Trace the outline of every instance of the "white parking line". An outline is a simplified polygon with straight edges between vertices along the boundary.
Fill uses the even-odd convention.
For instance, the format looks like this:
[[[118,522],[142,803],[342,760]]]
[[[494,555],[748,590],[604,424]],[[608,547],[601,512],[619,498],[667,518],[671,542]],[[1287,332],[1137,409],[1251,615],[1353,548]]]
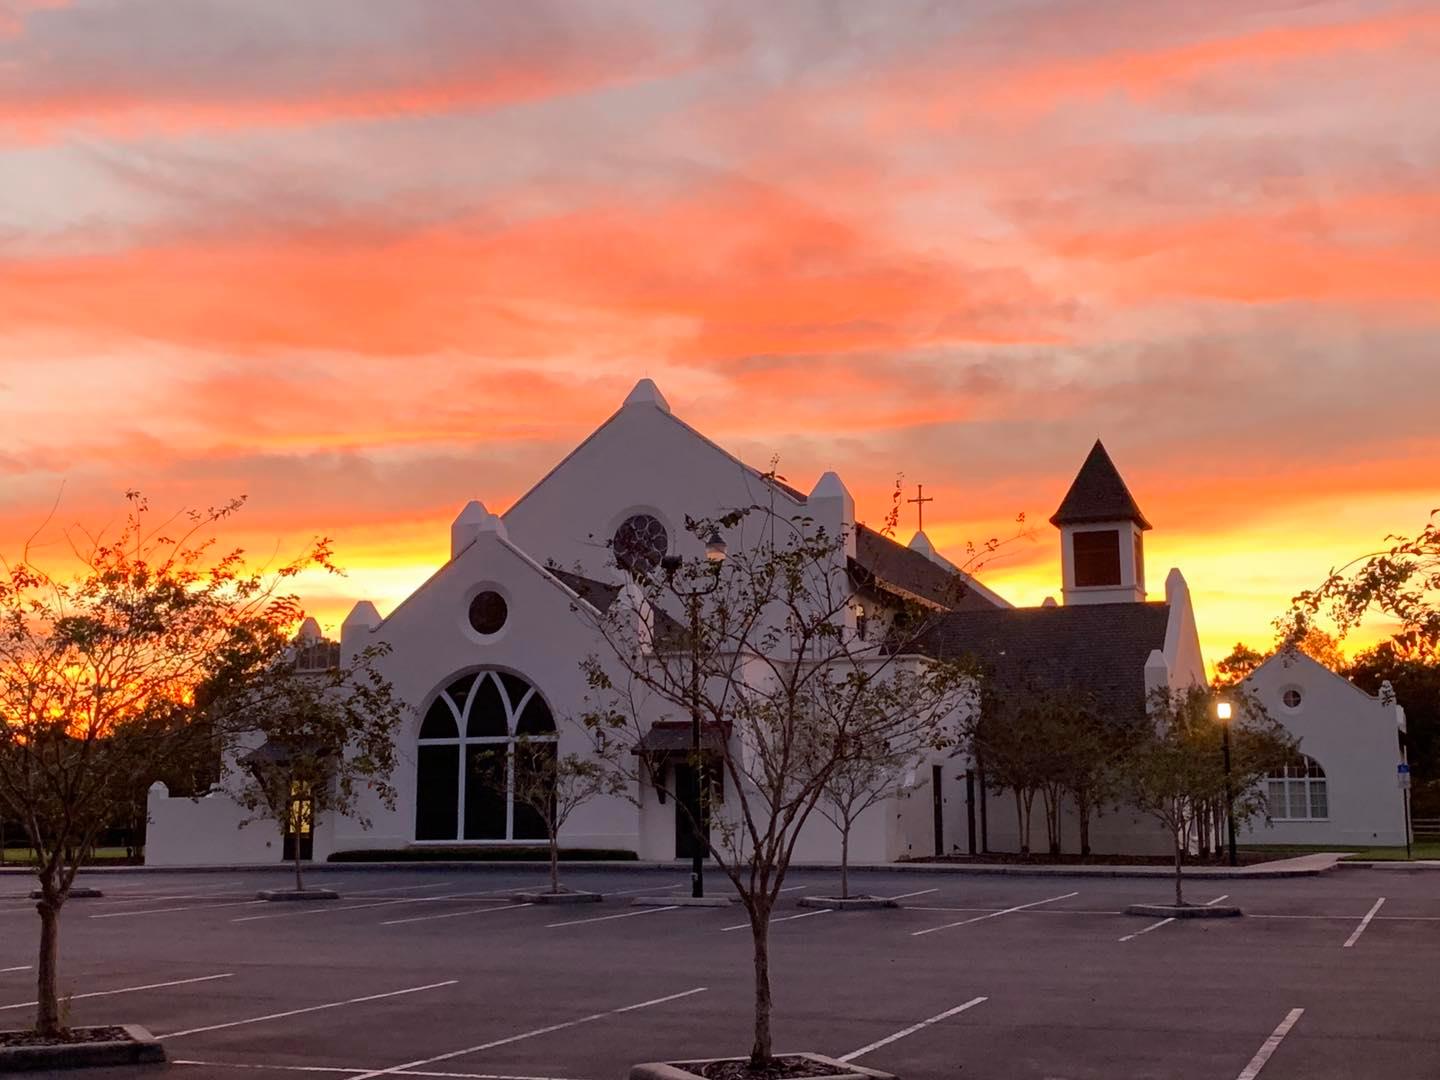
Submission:
[[[1142,929],[1118,939],[1119,943],[1127,942],[1144,934],[1164,926],[1175,921],[1175,917],[1169,917],[1160,920],[1143,928]]]
[[[677,910],[680,905],[670,905],[657,907],[642,908],[624,913],[546,924],[546,928],[555,928],[634,917],[666,911]]]
[[[201,1033],[221,1030],[337,1008],[349,1005],[396,997],[457,984],[458,980],[451,980],[383,993],[364,996],[234,1021],[182,1030],[157,1036],[162,1039],[176,1038]]]
[[[104,996],[108,996],[205,982],[232,977],[234,973],[223,973],[200,977],[100,991],[71,995],[69,1000],[76,1000]],[[0,1011],[32,1007],[36,1005],[37,1001],[0,1005]]]
[[[232,918],[230,922],[246,922],[309,915],[331,914],[340,912],[419,903],[434,903],[457,899],[481,899],[488,891],[481,892],[448,894],[442,896],[394,898],[359,904],[343,904],[335,907],[318,901],[314,906],[303,906],[269,914]],[[489,901],[500,905],[506,902],[505,898],[494,897]]]
[[[138,916],[194,910],[207,910],[229,908],[237,906],[252,906],[268,903],[259,899],[250,901],[230,902],[218,904],[206,904],[190,905],[152,909],[121,911],[89,915],[90,919],[102,919]]]
[[[939,891],[938,888],[931,888],[929,889],[921,890],[889,897],[885,899],[895,901],[918,896],[925,895]]]
[[[1229,894],[1224,894],[1206,902],[1204,906],[1212,906],[1228,899]]]
[[[829,913],[831,909],[822,908],[793,915],[774,918],[769,919],[770,924],[797,920],[823,914]],[[721,932],[726,932],[748,928],[752,925],[748,922],[721,928]]]
[[[514,1043],[538,1036],[575,1027],[612,1016],[647,1008],[692,996],[705,991],[707,987],[697,987],[686,991],[603,1012],[595,1013],[573,1020],[550,1025],[515,1035],[424,1059],[420,1059],[392,1067],[368,1072],[355,1076],[351,1080],[373,1080],[377,1077],[405,1073],[425,1066]]]
[[[1254,1080],[1258,1075],[1285,1037],[1304,1013],[1304,1008],[1293,1008],[1268,1038],[1246,1067],[1238,1076],[1236,1080]]]
[[[21,965],[17,966],[4,968],[0,968],[0,974],[26,971],[30,970],[30,965]]]
[[[171,1060],[173,1065],[246,1070],[351,1075],[368,1071],[367,1067],[353,1067],[285,1065],[223,1062],[188,1059]],[[445,1078],[456,1078],[460,1080],[571,1080],[573,1078],[486,1073],[474,1073],[403,1070],[392,1075],[401,1076]]]
[[[912,932],[911,936],[921,936],[944,930],[974,923],[1073,897],[1078,895],[1078,891],[1068,893],[1029,903],[1011,907],[992,912],[969,919]]]
[[[666,886],[660,886],[650,885],[638,888],[608,892],[604,895],[615,896],[621,896],[648,893],[658,894],[678,891],[690,887],[689,882]]]
[[[349,895],[376,895],[395,892],[407,891],[419,891],[438,888],[451,884],[451,878],[421,885],[406,885],[355,891],[350,892]],[[487,890],[491,891],[502,891],[500,890]]]
[[[381,926],[392,926],[420,922],[447,919],[482,913],[500,912],[533,906],[531,902],[505,905],[483,908],[474,908],[432,915],[419,916],[382,922]]]
[[[1380,897],[1362,919],[1359,925],[1344,943],[1342,948],[1351,948],[1374,918],[1385,901],[1386,897]]]
[[[972,1008],[986,1001],[987,997],[981,996],[876,1041],[842,1056],[838,1060],[842,1062],[849,1062],[861,1056],[906,1037],[927,1027]]]

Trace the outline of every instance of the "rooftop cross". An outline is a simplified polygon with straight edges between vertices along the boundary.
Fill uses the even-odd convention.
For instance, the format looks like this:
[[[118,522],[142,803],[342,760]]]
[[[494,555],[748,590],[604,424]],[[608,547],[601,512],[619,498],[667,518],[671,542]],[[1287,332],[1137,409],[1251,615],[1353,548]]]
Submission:
[[[923,532],[923,509],[925,503],[935,501],[933,497],[925,497],[923,494],[923,484],[917,484],[917,497],[905,501],[909,503],[917,504],[918,523],[917,527],[919,531]]]

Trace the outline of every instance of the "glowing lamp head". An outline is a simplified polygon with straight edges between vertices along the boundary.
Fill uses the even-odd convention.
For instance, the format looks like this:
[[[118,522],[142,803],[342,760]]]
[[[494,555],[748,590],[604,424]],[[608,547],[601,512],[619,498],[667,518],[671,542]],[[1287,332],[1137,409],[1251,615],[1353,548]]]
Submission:
[[[713,563],[720,563],[727,557],[727,545],[723,538],[717,530],[712,530],[706,542],[706,558]]]
[[[1219,701],[1216,705],[1216,711],[1218,719],[1222,722],[1227,723],[1232,719],[1232,706],[1230,702],[1226,701]]]

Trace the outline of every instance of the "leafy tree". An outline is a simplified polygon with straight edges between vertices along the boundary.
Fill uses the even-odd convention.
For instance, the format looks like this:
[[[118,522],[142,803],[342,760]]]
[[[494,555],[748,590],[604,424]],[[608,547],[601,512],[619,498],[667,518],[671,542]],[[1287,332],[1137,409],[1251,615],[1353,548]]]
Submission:
[[[243,720],[245,740],[254,747],[242,756],[231,783],[231,795],[250,815],[246,823],[264,819],[294,837],[293,860],[297,890],[304,891],[301,840],[324,815],[348,815],[365,829],[371,822],[356,813],[362,790],[376,794],[387,808],[394,808],[396,792],[390,780],[396,761],[393,735],[408,711],[375,665],[390,649],[382,644],[365,647],[351,664],[318,670],[297,665],[292,649],[227,691],[227,709]]]
[[[1348,664],[1338,639],[1318,626],[1309,625],[1297,636],[1289,635],[1287,628],[1290,624],[1282,619],[1281,633],[1271,651],[1262,653],[1242,643],[1237,643],[1231,653],[1215,665],[1215,673],[1212,683],[1217,687],[1227,687],[1239,685],[1264,663],[1282,649],[1292,649],[1309,657],[1334,672],[1343,673]]]
[[[1332,571],[1320,585],[1297,595],[1284,625],[1286,641],[1302,641],[1318,615],[1329,616],[1342,638],[1371,614],[1378,613],[1399,623],[1397,634],[1410,636],[1420,647],[1432,649],[1440,644],[1440,510],[1435,510],[1424,528],[1415,537],[1387,536],[1388,548],[1360,557]]]
[[[840,899],[849,899],[849,857],[850,837],[854,824],[862,814],[895,792],[899,779],[905,768],[923,757],[924,747],[913,746],[907,751],[883,740],[852,747],[835,765],[823,788],[823,796],[818,805],[821,814],[837,828],[841,835]]]
[[[804,518],[787,519],[770,507],[754,505],[713,520],[686,522],[701,543],[720,530],[736,538],[725,561],[678,560],[665,578],[642,573],[604,613],[576,605],[604,642],[604,652],[584,665],[596,701],[587,722],[635,753],[614,757],[639,762],[650,720],[698,712],[714,741],[727,792],[709,852],[734,886],[747,912],[752,932],[755,997],[752,1064],[760,1067],[773,1059],[768,928],[797,840],[835,773],[853,761],[859,749],[905,743],[945,748],[955,741],[946,719],[972,696],[974,668],[966,663],[932,662],[915,654],[920,639],[936,612],[917,605],[893,620],[883,641],[863,641],[849,623],[858,584],[845,555],[845,539]],[[676,604],[672,585],[695,603],[693,627],[664,614]]]
[[[28,547],[13,561],[0,562],[0,814],[21,821],[33,846],[41,930],[38,964],[36,1030],[52,1038],[64,1030],[57,995],[60,914],[79,869],[91,854],[102,831],[122,814],[128,792],[144,788],[160,772],[193,753],[197,739],[210,734],[190,725],[197,711],[196,687],[226,687],[263,669],[301,614],[295,598],[279,594],[280,586],[308,567],[329,565],[328,547],[321,541],[302,557],[271,572],[246,568],[241,551],[216,552],[213,531],[240,508],[240,500],[152,524],[145,501],[132,491],[126,523],[113,539],[71,539],[76,568],[68,576],[37,566]],[[218,707],[209,714],[210,733],[224,731],[236,718]]]
[[[1218,687],[1237,686],[1252,674],[1268,659],[1270,654],[1260,652],[1238,641],[1229,655],[1216,663],[1213,684]]]
[[[508,762],[506,750],[489,751],[477,757],[472,773],[473,779],[500,796],[510,795],[516,804],[529,809],[545,827],[549,860],[550,893],[559,893],[559,838],[564,826],[578,808],[598,797],[606,796],[631,798],[631,786],[624,772],[605,760],[603,747],[599,748],[596,755],[586,756],[575,753],[559,754],[556,741],[523,736],[515,744],[513,762]]]
[[[1217,693],[1198,685],[1181,690],[1158,689],[1151,697],[1146,731],[1125,756],[1123,771],[1127,800],[1160,822],[1172,837],[1175,872],[1175,904],[1183,905],[1183,862],[1191,837],[1217,801],[1223,802],[1228,795],[1237,825],[1264,811],[1263,779],[1296,754],[1299,743],[1271,718],[1253,696],[1232,690],[1224,696],[1232,704],[1231,737],[1231,766],[1228,777],[1223,762],[1221,723],[1216,718]]]

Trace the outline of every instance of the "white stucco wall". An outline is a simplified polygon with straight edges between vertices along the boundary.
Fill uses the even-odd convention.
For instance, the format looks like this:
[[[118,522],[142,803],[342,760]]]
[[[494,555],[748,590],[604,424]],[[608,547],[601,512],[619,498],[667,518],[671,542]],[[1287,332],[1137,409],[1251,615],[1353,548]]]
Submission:
[[[349,820],[341,821],[334,844],[338,850],[407,847],[415,842],[416,750],[419,727],[426,710],[439,692],[460,676],[481,669],[498,669],[516,674],[538,689],[555,716],[560,754],[593,752],[593,743],[580,722],[587,690],[579,663],[602,646],[571,607],[576,598],[506,539],[503,527],[481,530],[473,543],[453,559],[374,630],[347,628],[343,651],[347,658],[366,644],[385,642],[394,650],[378,664],[400,698],[414,706],[412,715],[397,734],[396,809],[389,810],[373,797],[359,812],[373,822],[368,832]],[[637,813],[627,799],[606,797],[587,804],[575,813],[560,837],[566,846],[638,849],[639,839]],[[495,635],[481,636],[468,624],[469,600],[486,588],[500,592],[509,610],[503,628]]]
[[[517,545],[541,559],[552,559],[567,570],[579,565],[591,576],[610,581],[608,542],[624,519],[639,512],[653,515],[665,525],[673,552],[692,558],[703,554],[702,545],[684,529],[685,517],[707,519],[734,507],[768,503],[773,491],[755,473],[651,400],[628,403],[502,516],[510,537]],[[777,512],[786,517],[802,512],[805,505],[776,490]]]
[[[283,841],[277,826],[264,820],[243,824],[247,813],[223,791],[216,791],[196,799],[170,796],[164,783],[155,783],[148,793],[147,805],[149,818],[144,861],[149,866],[257,865],[282,863]],[[313,833],[313,861],[322,861],[334,850],[335,830],[328,820],[322,818],[315,825]]]
[[[1310,658],[1299,654],[1272,657],[1247,679],[1244,686],[1259,697],[1269,714],[1300,740],[1300,751],[1317,761],[1326,772],[1329,820],[1273,821],[1258,819],[1240,832],[1241,842],[1271,844],[1399,845],[1405,843],[1403,798],[1396,782],[1396,768],[1401,759],[1399,732],[1404,717],[1398,706],[1384,704]],[[1298,708],[1287,708],[1283,699],[1286,689],[1298,690],[1302,699]]]

